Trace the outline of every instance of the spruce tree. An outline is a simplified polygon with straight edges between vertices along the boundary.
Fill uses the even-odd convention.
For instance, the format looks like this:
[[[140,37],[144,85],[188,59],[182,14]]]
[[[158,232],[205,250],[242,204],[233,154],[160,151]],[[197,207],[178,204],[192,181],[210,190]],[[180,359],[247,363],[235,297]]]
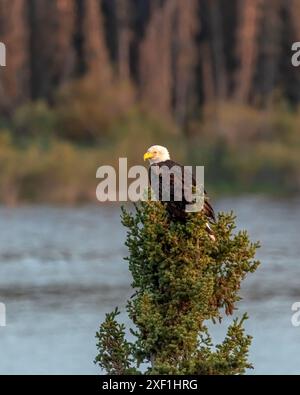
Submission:
[[[122,223],[127,229],[126,245],[129,250],[128,263],[133,279],[132,286],[135,292],[127,303],[127,312],[134,325],[130,330],[136,340],[130,343],[125,337],[125,326],[117,321],[118,309],[107,315],[96,335],[98,352],[95,362],[109,374],[242,374],[252,366],[248,361],[248,352],[252,337],[244,333],[243,322],[247,317],[246,313],[232,322],[222,343],[214,345],[206,324],[211,320],[216,324],[222,324],[222,316],[234,314],[236,302],[240,300],[238,293],[242,281],[249,272],[254,272],[259,263],[254,256],[259,243],[251,243],[246,232],[242,231],[234,233],[235,221],[233,214],[219,213],[214,230],[217,241],[212,241],[205,229],[207,220],[201,213],[189,214],[187,223],[171,222],[162,202],[146,202],[136,204],[134,214],[122,209]],[[139,370],[142,362],[146,369]]]

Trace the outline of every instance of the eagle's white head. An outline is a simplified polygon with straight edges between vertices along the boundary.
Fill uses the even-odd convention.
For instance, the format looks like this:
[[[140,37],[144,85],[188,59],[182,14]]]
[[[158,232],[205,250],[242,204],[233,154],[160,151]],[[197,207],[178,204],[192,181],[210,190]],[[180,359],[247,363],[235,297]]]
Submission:
[[[154,145],[150,147],[144,155],[144,161],[148,159],[150,163],[150,165],[168,160],[170,159],[170,156],[167,148],[159,145]]]

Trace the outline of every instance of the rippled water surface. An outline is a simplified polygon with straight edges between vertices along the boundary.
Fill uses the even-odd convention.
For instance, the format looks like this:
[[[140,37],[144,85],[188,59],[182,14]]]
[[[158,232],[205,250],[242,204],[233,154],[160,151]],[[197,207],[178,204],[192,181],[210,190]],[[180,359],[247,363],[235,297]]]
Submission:
[[[0,327],[0,373],[73,374],[98,373],[98,368],[92,363],[96,353],[94,334],[105,314],[117,305],[123,308],[127,297],[132,294],[127,264],[122,258],[127,253],[124,246],[125,232],[120,223],[119,208],[110,206],[71,208],[40,207],[0,208],[0,302],[5,303],[7,311],[7,327]],[[216,209],[228,211],[232,209],[236,212],[238,228],[247,228],[253,240],[261,240],[262,246],[257,256],[263,263],[256,273],[247,277],[241,292],[244,299],[239,305],[240,313],[248,311],[250,318],[246,325],[247,331],[254,336],[250,358],[256,368],[249,373],[277,373],[300,374],[300,327],[293,327],[291,323],[291,305],[296,301],[300,301],[300,239],[300,200],[272,200],[264,198],[229,198],[215,202]],[[211,327],[215,340],[221,340],[227,321],[224,325]],[[125,314],[121,318],[127,321]]]

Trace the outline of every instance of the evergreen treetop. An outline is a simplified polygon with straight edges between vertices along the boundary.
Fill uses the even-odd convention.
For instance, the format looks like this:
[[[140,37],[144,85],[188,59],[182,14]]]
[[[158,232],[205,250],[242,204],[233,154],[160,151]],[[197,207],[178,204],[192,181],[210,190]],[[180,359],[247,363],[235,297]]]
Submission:
[[[206,325],[207,321],[211,320],[215,323],[221,323],[224,314],[232,315],[236,304],[240,299],[238,292],[242,281],[249,272],[254,272],[259,263],[254,256],[259,243],[251,243],[245,230],[233,233],[235,226],[233,214],[219,214],[214,229],[216,241],[211,240],[206,230],[207,219],[201,214],[190,214],[186,223],[171,222],[163,204],[159,202],[140,202],[134,214],[122,209],[122,223],[127,229],[126,245],[129,250],[128,263],[133,279],[132,286],[135,292],[127,304],[128,315],[135,325],[131,331],[135,338],[135,342],[129,342],[125,336],[125,326],[116,321],[118,310],[108,314],[97,335],[99,352],[95,362],[109,374],[120,374],[141,373],[140,368],[141,363],[148,363],[145,374],[243,374],[247,368],[252,367],[248,360],[248,352],[252,337],[245,334],[243,323],[247,315],[234,319],[227,331],[227,335],[221,344],[214,345]]]

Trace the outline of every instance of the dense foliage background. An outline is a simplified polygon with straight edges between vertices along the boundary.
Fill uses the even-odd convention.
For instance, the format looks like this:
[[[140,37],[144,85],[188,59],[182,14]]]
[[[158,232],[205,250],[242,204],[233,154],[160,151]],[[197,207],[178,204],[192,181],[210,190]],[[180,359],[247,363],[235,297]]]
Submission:
[[[100,164],[116,163],[118,156],[128,156],[133,164],[139,162],[146,147],[154,143],[167,144],[176,160],[206,165],[207,181],[220,191],[300,191],[300,136],[299,129],[300,69],[291,65],[292,43],[300,39],[300,0],[18,0],[0,0],[0,40],[7,46],[7,67],[0,67],[0,163],[1,201],[12,204],[22,200],[38,201],[71,202],[94,199],[95,181],[95,170]]]

